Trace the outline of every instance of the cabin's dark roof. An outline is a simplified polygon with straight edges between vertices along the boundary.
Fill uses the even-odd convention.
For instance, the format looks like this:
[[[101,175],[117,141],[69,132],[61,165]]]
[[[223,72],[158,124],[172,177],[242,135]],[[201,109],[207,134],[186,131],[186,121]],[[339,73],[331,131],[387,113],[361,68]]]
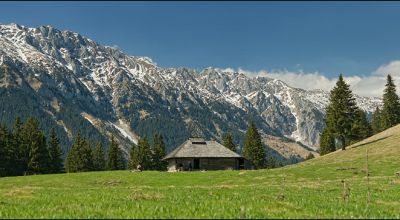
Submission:
[[[200,138],[191,138],[186,141],[162,159],[183,158],[241,158],[240,155],[232,151],[215,141],[206,141]]]

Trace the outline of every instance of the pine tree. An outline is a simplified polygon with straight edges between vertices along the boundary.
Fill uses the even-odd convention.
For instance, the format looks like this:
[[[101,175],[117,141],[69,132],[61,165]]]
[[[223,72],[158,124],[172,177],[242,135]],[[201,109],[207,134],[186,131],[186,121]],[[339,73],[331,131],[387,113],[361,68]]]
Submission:
[[[161,171],[166,170],[167,166],[167,165],[166,161],[161,160],[166,156],[165,148],[165,144],[163,138],[164,137],[160,134],[155,134],[153,138],[153,147],[152,161],[153,165],[152,169],[159,170]]]
[[[371,125],[372,129],[374,134],[376,134],[382,131],[383,131],[382,120],[382,115],[380,110],[379,107],[376,107],[375,112],[373,113]]]
[[[50,167],[50,157],[46,142],[46,139],[43,133],[40,130],[35,138],[31,143],[29,157],[28,168],[28,172],[31,173],[36,174],[40,174],[49,173],[51,168]]]
[[[20,117],[17,116],[15,120],[14,125],[12,131],[12,137],[14,153],[15,162],[14,171],[14,175],[23,175],[24,171],[28,170],[27,169],[27,164],[29,152],[27,148],[27,144],[24,144],[23,129],[23,125],[21,122]]]
[[[320,154],[321,156],[327,154],[336,150],[335,144],[335,140],[332,133],[327,129],[325,128],[320,136]]]
[[[103,150],[103,147],[100,141],[99,140],[96,144],[95,150],[93,152],[93,160],[94,170],[97,171],[101,171],[105,170],[106,166],[105,154]]]
[[[382,122],[383,130],[387,129],[393,126],[398,124],[400,121],[400,103],[398,95],[396,93],[396,87],[390,74],[387,77],[387,81],[385,91],[384,89],[383,101],[382,118]]]
[[[140,162],[143,169],[147,170],[151,169],[152,162],[152,158],[151,154],[152,154],[150,147],[150,145],[146,136],[145,137],[139,140],[138,145]]]
[[[53,173],[60,173],[63,171],[63,167],[62,150],[59,143],[59,139],[58,138],[54,128],[52,128],[50,132],[48,145],[49,149],[50,157],[50,172]]]
[[[112,135],[111,140],[108,150],[107,166],[107,170],[121,170],[125,169],[125,165],[122,153],[120,149],[119,148],[118,144],[115,140],[113,136]]]
[[[366,138],[372,135],[372,129],[370,124],[367,119],[366,113],[360,109],[357,109],[353,124],[352,125],[351,139],[351,143],[357,142]]]
[[[305,160],[309,160],[315,158],[315,157],[311,152],[306,156]]]
[[[30,117],[23,126],[20,123],[20,119],[16,117],[15,125],[14,123],[13,136],[15,141],[17,145],[19,145],[18,149],[18,153],[19,171],[21,175],[27,174],[25,173],[28,172],[29,155],[30,151],[30,145],[32,138],[32,134],[33,126],[32,126],[34,119]]]
[[[139,150],[137,145],[133,144],[130,151],[130,157],[128,166],[130,170],[136,169],[139,164],[141,164],[141,162],[139,156]]]
[[[131,160],[130,164],[131,168],[136,169],[136,166],[139,165],[141,166],[143,170],[147,170],[151,169],[153,163],[152,162],[152,155],[149,143],[148,142],[147,137],[144,137],[139,140],[137,147],[133,147],[131,150]]]
[[[352,125],[355,119],[357,112],[358,108],[356,102],[349,85],[343,79],[342,75],[340,75],[335,87],[331,90],[330,95],[330,102],[326,109],[326,116],[325,120],[326,128],[324,129],[329,129],[331,133],[335,139],[339,140],[339,141],[343,151],[346,147],[351,139],[352,131]]]
[[[80,134],[78,134],[75,139],[68,153],[68,155],[65,164],[65,170],[68,172],[80,172],[91,171],[93,170],[92,151],[86,139],[82,138]]]
[[[0,177],[2,176],[6,176],[13,175],[13,174],[12,170],[10,170],[15,164],[15,163],[13,155],[12,137],[10,133],[6,128],[5,126],[0,125]]]
[[[228,133],[224,136],[223,141],[223,145],[227,148],[234,152],[236,152],[236,147],[234,143],[233,144],[233,139],[231,134],[229,133]]]
[[[244,144],[243,152],[243,156],[253,164],[256,169],[264,168],[265,164],[266,156],[264,147],[261,141],[261,137],[258,131],[254,122],[255,121],[251,121],[249,124],[248,130],[247,130],[245,139]]]
[[[269,156],[266,160],[266,165],[265,167],[270,169],[278,167],[277,166],[277,162],[275,158],[275,157],[270,156],[270,158]]]
[[[46,173],[50,172],[50,155],[48,150],[45,136],[39,127],[39,122],[34,118],[29,118],[26,123],[24,129],[24,134],[29,147],[29,158],[27,166],[27,170],[29,173],[40,174]]]

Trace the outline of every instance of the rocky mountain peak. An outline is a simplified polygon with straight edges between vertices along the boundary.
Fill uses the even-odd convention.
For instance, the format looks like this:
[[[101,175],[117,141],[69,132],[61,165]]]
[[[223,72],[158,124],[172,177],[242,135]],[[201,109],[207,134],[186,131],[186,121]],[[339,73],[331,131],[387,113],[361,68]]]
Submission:
[[[51,106],[52,95],[58,99],[73,103],[83,118],[99,131],[108,134],[117,132],[123,138],[127,138],[127,143],[151,132],[172,130],[172,126],[179,129],[181,133],[179,138],[170,137],[170,143],[174,144],[193,134],[220,139],[225,132],[232,131],[242,135],[249,117],[256,121],[261,132],[265,134],[287,137],[313,147],[318,147],[319,134],[323,128],[324,109],[329,100],[329,93],[321,90],[308,91],[291,87],[282,81],[264,76],[248,76],[242,73],[211,67],[198,71],[188,68],[161,68],[151,58],[127,55],[119,49],[101,45],[90,39],[70,31],[61,31],[51,26],[43,26],[36,28],[29,28],[16,24],[0,25],[0,63],[9,62],[21,75],[21,80],[25,80],[43,101],[44,105]],[[370,113],[381,103],[381,99],[356,96],[357,102],[362,109]]]

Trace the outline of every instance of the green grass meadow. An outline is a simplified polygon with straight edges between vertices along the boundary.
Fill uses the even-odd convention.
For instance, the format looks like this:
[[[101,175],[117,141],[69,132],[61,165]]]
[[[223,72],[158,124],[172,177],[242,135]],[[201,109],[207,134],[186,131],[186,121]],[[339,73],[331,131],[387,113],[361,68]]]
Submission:
[[[295,165],[269,170],[185,172],[172,173],[151,171],[133,173],[129,171],[96,172],[0,178],[0,218],[400,218],[400,178],[394,174],[400,170],[400,125],[354,145],[346,151],[339,151]],[[366,174],[366,157],[367,147],[370,176],[368,185]],[[343,193],[347,190],[349,195],[346,200]],[[343,180],[349,189],[343,187]]]

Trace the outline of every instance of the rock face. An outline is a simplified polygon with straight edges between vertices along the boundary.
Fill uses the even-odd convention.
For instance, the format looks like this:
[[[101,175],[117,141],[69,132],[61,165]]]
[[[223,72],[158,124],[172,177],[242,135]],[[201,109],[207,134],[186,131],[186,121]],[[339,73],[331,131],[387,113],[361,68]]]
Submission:
[[[314,148],[318,148],[319,134],[323,128],[324,108],[328,102],[329,93],[319,90],[308,91],[291,87],[279,80],[263,77],[250,77],[240,73],[223,71],[217,68],[207,68],[200,72],[186,68],[160,68],[150,58],[126,55],[118,49],[101,45],[76,33],[58,30],[50,26],[31,28],[13,24],[0,26],[0,91],[3,97],[1,111],[6,111],[13,97],[25,97],[27,106],[37,106],[37,112],[32,114],[41,116],[46,125],[56,126],[65,138],[67,144],[78,131],[94,137],[103,137],[113,134],[119,139],[126,151],[132,142],[136,143],[139,137],[149,136],[156,132],[163,133],[170,149],[181,143],[190,136],[201,136],[220,140],[223,134],[228,131],[232,132],[237,141],[242,138],[249,119],[253,119],[263,134],[279,137],[288,137]],[[361,108],[370,113],[382,100],[371,98],[357,97],[357,102]],[[25,114],[29,110],[24,109],[2,116],[1,120],[11,124],[11,118],[17,114]]]

